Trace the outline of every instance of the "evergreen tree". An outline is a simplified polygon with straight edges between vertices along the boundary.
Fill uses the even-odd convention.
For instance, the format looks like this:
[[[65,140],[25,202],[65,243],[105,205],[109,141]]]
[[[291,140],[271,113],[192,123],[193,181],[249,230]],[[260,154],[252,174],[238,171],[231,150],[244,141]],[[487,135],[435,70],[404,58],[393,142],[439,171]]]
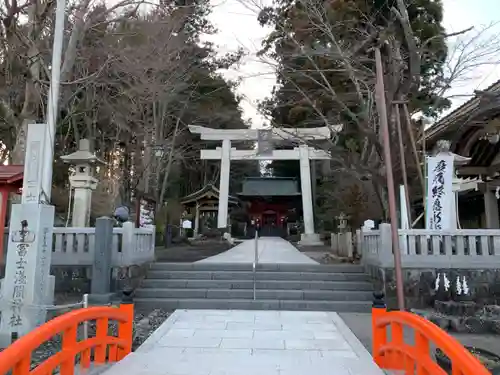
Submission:
[[[335,0],[324,2],[313,0],[278,0],[276,6],[264,9],[259,16],[260,24],[273,27],[265,42],[261,54],[269,54],[277,63],[277,84],[271,96],[261,103],[260,108],[272,121],[275,127],[317,127],[343,124],[343,130],[327,148],[331,153],[333,169],[359,176],[371,175],[374,180],[384,184],[381,173],[382,149],[378,132],[378,119],[374,97],[375,77],[374,46],[380,46],[383,58],[389,119],[392,115],[392,100],[408,100],[410,111],[435,115],[450,105],[449,101],[437,95],[443,84],[443,65],[446,59],[447,49],[442,21],[443,13],[441,0],[414,0],[405,5],[402,0]],[[270,165],[276,175],[298,175],[297,163],[279,161]],[[394,128],[390,135],[395,138]]]

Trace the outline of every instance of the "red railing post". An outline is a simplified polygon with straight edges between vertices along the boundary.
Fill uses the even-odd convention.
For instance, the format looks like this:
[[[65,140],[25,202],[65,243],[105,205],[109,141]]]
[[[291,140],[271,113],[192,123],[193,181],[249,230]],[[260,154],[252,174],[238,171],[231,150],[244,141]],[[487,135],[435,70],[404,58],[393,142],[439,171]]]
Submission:
[[[118,338],[122,339],[127,342],[127,348],[120,348],[117,353],[117,357],[116,360],[118,361],[122,359],[131,352],[132,348],[133,335],[134,313],[134,306],[132,303],[120,304],[120,310],[127,314],[128,318],[126,322],[120,323],[118,329]]]
[[[431,343],[442,350],[452,363],[453,375],[491,375],[484,365],[455,339],[440,328],[427,320],[412,313],[399,311],[387,312],[383,299],[383,293],[374,293],[375,298],[372,310],[373,356],[374,360],[380,368],[387,370],[402,370],[402,374],[409,375],[445,375],[446,373],[435,361],[431,351]],[[415,344],[404,342],[403,327],[413,328],[415,335]],[[387,329],[390,325],[391,329],[391,340],[387,341]]]
[[[379,367],[384,368],[385,366],[384,360],[383,356],[379,355],[380,348],[387,343],[387,331],[385,327],[379,328],[377,324],[378,319],[384,316],[387,312],[386,305],[384,299],[384,292],[374,292],[373,295],[374,298],[372,306],[372,355],[375,362]]]
[[[12,371],[13,375],[29,375],[30,370],[31,366],[31,352],[27,353],[22,354],[22,358],[16,363]]]
[[[77,337],[77,329],[78,325],[73,325],[67,329],[63,332],[62,343],[62,352],[68,352],[60,366],[60,373],[66,375],[74,375],[75,365],[75,361]]]
[[[108,362],[112,362],[121,359],[131,351],[133,335],[133,318],[134,310],[132,304],[124,304],[119,307],[94,307],[75,310],[62,315],[46,323],[22,337],[0,353],[0,375],[6,375],[12,373],[12,375],[50,374],[59,367],[61,375],[75,375],[75,356],[81,352],[80,368],[86,368],[90,367],[90,351],[94,349],[94,363],[105,363],[108,350],[109,354]],[[62,348],[60,352],[39,364],[35,369],[31,370],[31,353],[48,340],[62,332]],[[77,341],[77,331],[80,324],[95,319],[97,323],[97,331],[96,336],[82,341]],[[109,320],[117,321],[119,328],[119,337],[108,336],[108,324]]]

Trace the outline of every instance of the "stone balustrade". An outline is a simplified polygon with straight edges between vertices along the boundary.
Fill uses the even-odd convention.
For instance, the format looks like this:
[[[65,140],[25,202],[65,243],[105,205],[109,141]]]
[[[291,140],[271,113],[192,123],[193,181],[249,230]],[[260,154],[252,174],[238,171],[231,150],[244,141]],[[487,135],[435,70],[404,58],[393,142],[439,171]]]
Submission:
[[[467,298],[483,304],[494,303],[500,299],[500,230],[483,229],[451,230],[440,230],[411,229],[398,231],[399,244],[403,274],[404,290],[407,307],[421,307],[426,308],[432,306],[436,295],[436,279],[444,273],[451,283],[450,290],[451,295],[458,295],[457,280],[466,280],[468,293]],[[357,251],[362,254],[361,259],[366,271],[370,275],[376,289],[385,291],[391,308],[396,306],[396,288],[394,262],[392,247],[391,229],[389,224],[381,224],[378,229],[358,230],[356,234],[356,243]]]
[[[155,228],[135,228],[134,223],[128,222],[121,227],[114,227],[113,231],[110,251],[112,252],[111,263],[112,267],[124,267],[132,265],[138,265],[149,262],[154,260],[155,240]],[[51,261],[51,266],[91,266],[94,261],[94,257],[96,242],[95,231],[95,227],[54,227],[52,252]],[[5,245],[4,250],[4,258],[7,251],[7,245],[8,241],[4,241]],[[4,231],[6,238],[9,234],[7,227]]]
[[[398,230],[400,248],[403,268],[449,268],[453,269],[474,268],[479,269],[500,268],[500,230],[481,229],[453,230],[439,230],[411,229],[411,230]],[[391,229],[389,224],[381,224],[378,230],[359,230],[357,234],[358,242],[358,247],[361,251],[365,264],[369,264],[384,267],[394,267],[394,261],[392,247]]]

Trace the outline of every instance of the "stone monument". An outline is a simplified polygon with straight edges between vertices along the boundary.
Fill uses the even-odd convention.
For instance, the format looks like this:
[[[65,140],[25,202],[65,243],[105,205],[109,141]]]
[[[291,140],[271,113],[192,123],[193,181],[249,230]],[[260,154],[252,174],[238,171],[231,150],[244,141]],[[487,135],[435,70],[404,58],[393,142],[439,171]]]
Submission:
[[[53,303],[54,287],[54,277],[50,276],[54,215],[54,207],[46,204],[41,204],[43,193],[41,186],[41,176],[43,164],[42,156],[44,152],[45,130],[46,124],[30,124],[28,127],[25,158],[22,203],[12,205],[9,230],[5,277],[2,282],[1,295],[0,347],[5,347],[10,344],[13,335],[21,336],[27,334],[36,327],[44,323],[46,319],[46,305]]]
[[[72,219],[71,223],[73,227],[89,227],[91,205],[92,191],[96,189],[98,181],[93,175],[93,166],[101,164],[105,164],[94,153],[90,152],[90,143],[88,139],[81,139],[79,143],[79,149],[75,152],[69,155],[60,157],[64,162],[75,166],[75,173],[69,177],[71,189],[74,190],[72,213],[71,215]]]

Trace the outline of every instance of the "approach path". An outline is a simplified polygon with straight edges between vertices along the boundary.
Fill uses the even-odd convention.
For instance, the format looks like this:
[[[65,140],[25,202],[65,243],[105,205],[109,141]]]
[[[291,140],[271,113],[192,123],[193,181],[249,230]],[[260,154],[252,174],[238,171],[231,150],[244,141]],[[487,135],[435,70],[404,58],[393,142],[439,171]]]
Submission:
[[[279,237],[262,237],[258,239],[258,263],[277,263],[314,264],[318,264],[317,262],[302,253],[289,242]],[[255,255],[255,240],[246,240],[227,251],[217,255],[198,261],[198,263],[253,263]]]
[[[303,375],[307,374],[322,375],[381,375],[385,374],[374,363],[371,356],[336,312],[297,311],[212,310],[176,310],[140,348],[106,371],[104,375],[254,375]],[[259,263],[294,264],[319,264],[296,249],[291,243],[276,237],[261,237],[258,242]],[[235,263],[253,263],[255,255],[255,240],[247,240],[227,251],[197,262],[214,264]]]
[[[332,371],[337,375],[383,375],[384,373],[374,364],[370,355],[345,324],[338,314],[329,312],[266,311],[226,310],[177,310],[139,349],[106,371],[104,375],[121,375],[125,374],[144,375],[273,375],[298,374],[332,375]]]

